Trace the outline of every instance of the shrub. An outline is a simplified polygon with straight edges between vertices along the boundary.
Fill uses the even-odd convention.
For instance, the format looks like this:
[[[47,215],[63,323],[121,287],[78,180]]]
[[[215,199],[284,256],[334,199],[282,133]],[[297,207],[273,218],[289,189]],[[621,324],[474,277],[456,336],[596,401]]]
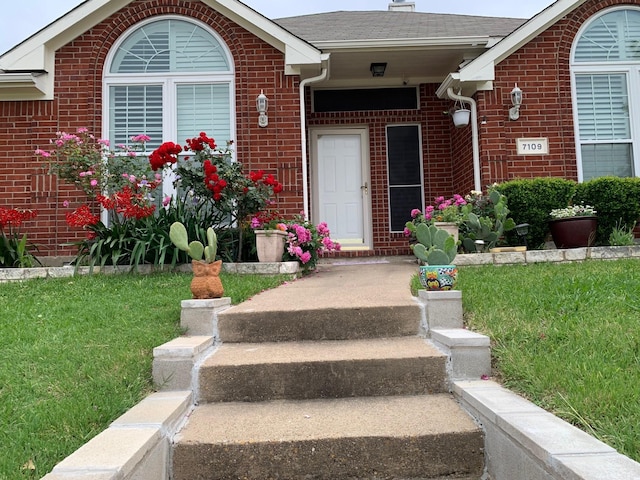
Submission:
[[[533,248],[542,248],[549,231],[548,224],[550,210],[558,208],[563,208],[569,205],[578,184],[574,181],[553,177],[544,178],[524,179],[511,180],[498,185],[497,189],[507,197],[510,214],[516,224],[526,223],[530,224],[527,242]],[[513,231],[508,234],[509,243],[517,242]]]
[[[601,245],[609,243],[609,238],[616,227],[625,230],[633,229],[640,216],[640,178],[604,177],[600,177],[577,185],[576,191],[572,203],[587,203],[595,208],[598,213],[598,227],[596,239],[596,244]]]

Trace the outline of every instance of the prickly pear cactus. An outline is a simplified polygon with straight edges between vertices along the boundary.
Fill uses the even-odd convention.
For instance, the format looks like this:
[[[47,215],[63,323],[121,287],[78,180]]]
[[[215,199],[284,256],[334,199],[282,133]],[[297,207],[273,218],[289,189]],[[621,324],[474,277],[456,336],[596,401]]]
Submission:
[[[448,265],[452,263],[457,254],[457,245],[453,236],[444,230],[440,229],[433,225],[419,224],[416,229],[416,236],[418,243],[412,246],[414,255],[423,262],[430,265]]]

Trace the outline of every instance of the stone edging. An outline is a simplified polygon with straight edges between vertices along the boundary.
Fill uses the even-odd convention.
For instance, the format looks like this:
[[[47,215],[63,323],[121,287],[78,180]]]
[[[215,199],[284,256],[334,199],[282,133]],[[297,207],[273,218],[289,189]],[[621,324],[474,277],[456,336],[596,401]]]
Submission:
[[[92,273],[113,274],[129,273],[132,267],[126,266],[119,266],[93,267],[80,267],[76,270],[74,266],[58,267],[14,268],[0,268],[0,282],[27,280],[38,278],[61,278],[72,277],[76,274],[83,275]],[[299,274],[299,262],[290,262],[256,263],[223,263],[223,271],[236,274],[249,274],[272,275],[282,274],[295,276]],[[150,265],[142,265],[135,270],[142,274],[148,274],[159,270]],[[177,266],[173,271],[180,272],[191,272],[191,264]]]
[[[493,264],[498,265],[519,264],[548,263],[584,261],[589,259],[598,260],[605,260],[629,258],[640,258],[640,245],[633,246],[605,247],[592,247],[565,249],[533,250],[522,252],[487,253],[471,254],[460,254],[456,256],[455,261],[456,266],[472,266]]]

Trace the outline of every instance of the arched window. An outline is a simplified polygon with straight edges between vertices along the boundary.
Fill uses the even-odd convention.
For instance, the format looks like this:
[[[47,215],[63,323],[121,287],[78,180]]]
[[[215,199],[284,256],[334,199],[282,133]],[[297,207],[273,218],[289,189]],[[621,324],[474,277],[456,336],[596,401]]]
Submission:
[[[181,144],[203,131],[214,137],[220,146],[234,137],[233,93],[234,79],[233,64],[230,54],[221,39],[205,26],[180,17],[165,17],[138,25],[118,42],[111,51],[105,67],[104,80],[105,116],[105,138],[109,138],[113,145],[129,143],[130,136],[145,134],[151,137],[150,148],[155,148],[164,141],[171,140]]]
[[[581,29],[574,42],[571,68],[573,81],[576,134],[578,141],[578,158],[579,180],[585,180],[606,175],[625,176],[636,176],[640,170],[640,9],[626,8],[608,10],[593,18]]]

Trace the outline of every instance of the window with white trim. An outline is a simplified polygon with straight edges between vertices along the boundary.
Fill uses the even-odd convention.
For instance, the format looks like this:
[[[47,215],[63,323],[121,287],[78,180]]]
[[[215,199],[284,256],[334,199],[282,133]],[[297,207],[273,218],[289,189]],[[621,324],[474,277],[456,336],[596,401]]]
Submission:
[[[181,144],[203,131],[215,139],[217,144],[223,147],[227,141],[234,138],[235,128],[233,119],[234,77],[232,58],[224,42],[206,26],[189,19],[173,17],[164,17],[138,25],[116,45],[110,54],[104,74],[105,126],[104,138],[108,138],[113,145],[129,143],[131,136],[146,134],[152,138],[147,147],[152,150],[165,141],[173,141]]]
[[[578,34],[574,43],[571,68],[573,84],[579,179],[583,180],[610,175],[625,177],[638,175],[640,167],[640,9],[630,8],[614,8],[603,12],[589,21]]]

